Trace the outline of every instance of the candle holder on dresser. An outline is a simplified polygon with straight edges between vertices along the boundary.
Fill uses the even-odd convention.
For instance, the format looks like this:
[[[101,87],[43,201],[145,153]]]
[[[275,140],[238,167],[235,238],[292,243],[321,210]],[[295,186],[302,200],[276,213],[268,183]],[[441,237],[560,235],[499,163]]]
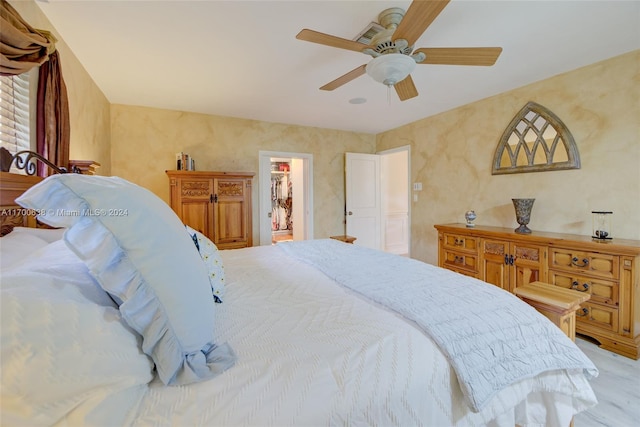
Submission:
[[[531,198],[523,198],[519,199],[512,199],[513,204],[515,209],[516,216],[516,220],[519,225],[519,227],[515,229],[515,232],[521,234],[531,234],[531,230],[527,226],[530,221],[531,212],[535,199]]]
[[[612,240],[611,223],[612,211],[592,211],[592,224],[593,222],[592,231],[593,229],[592,237],[593,239],[602,240]]]

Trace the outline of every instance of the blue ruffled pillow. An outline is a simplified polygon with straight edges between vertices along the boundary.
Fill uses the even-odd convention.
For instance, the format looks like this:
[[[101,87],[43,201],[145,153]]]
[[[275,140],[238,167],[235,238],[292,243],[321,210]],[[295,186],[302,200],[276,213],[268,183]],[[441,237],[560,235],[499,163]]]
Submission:
[[[224,282],[225,278],[223,261],[216,245],[208,238],[198,231],[188,226],[185,226],[187,232],[192,239],[208,271],[208,275],[214,299],[216,303],[222,303],[224,291]]]
[[[154,360],[159,377],[165,384],[178,385],[201,381],[214,377],[234,364],[235,356],[230,346],[213,342],[214,306],[207,270],[180,220],[166,203],[147,190],[120,178],[69,174],[51,176],[34,186],[16,200],[21,206],[38,210],[42,222],[55,227],[68,227],[63,239],[68,247],[82,259],[102,288],[114,298],[125,321],[143,337],[142,350]]]

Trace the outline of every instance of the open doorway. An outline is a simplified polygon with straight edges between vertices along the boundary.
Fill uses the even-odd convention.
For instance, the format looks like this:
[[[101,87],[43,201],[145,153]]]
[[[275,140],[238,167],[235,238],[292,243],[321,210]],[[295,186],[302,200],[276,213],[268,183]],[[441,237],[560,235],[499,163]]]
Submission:
[[[287,158],[279,158],[271,157],[270,173],[271,227],[272,242],[273,244],[283,241],[294,241],[293,230],[293,193],[294,181],[292,178],[292,165],[295,159]],[[296,209],[300,203],[296,203],[295,205]]]
[[[260,245],[267,245],[289,240],[303,240],[313,238],[312,202],[313,198],[312,173],[312,154],[260,151],[259,155],[260,159],[259,169],[260,183],[260,213],[259,217],[260,227]]]
[[[381,156],[381,175],[383,250],[392,253],[404,256],[409,256],[410,240],[410,194],[410,145],[397,148],[377,153]]]

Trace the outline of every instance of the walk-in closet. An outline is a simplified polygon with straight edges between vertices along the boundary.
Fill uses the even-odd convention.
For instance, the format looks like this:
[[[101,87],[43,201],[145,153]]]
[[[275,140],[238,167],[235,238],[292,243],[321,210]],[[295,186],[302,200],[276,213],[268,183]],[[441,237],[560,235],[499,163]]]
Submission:
[[[291,163],[290,159],[285,159],[271,158],[271,221],[272,243],[283,241],[293,240],[293,214],[292,216],[293,202],[292,192],[293,184],[291,178]]]

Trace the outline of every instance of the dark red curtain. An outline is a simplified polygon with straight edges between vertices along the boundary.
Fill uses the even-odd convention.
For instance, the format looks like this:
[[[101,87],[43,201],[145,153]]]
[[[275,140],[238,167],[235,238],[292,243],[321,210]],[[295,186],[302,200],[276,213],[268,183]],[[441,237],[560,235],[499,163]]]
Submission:
[[[49,55],[49,60],[40,66],[37,99],[37,125],[36,129],[37,143],[37,152],[56,165],[68,168],[69,158],[70,128],[68,99],[66,87],[62,74],[58,51]],[[50,174],[50,170],[45,165],[39,165],[38,175],[43,176]]]

